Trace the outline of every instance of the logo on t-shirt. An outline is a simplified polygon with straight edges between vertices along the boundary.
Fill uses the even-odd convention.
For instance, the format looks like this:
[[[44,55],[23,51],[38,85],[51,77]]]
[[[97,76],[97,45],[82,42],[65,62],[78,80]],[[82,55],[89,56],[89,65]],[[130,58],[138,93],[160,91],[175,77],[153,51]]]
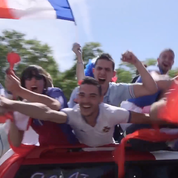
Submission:
[[[103,129],[103,132],[109,132],[110,128],[110,127],[105,126]]]

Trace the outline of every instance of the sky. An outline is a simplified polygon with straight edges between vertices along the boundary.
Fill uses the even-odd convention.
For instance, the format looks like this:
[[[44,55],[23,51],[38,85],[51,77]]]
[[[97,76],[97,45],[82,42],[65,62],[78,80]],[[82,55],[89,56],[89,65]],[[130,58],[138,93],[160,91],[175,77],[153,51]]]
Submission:
[[[47,43],[52,48],[54,57],[58,64],[60,71],[64,71],[72,66],[74,61],[74,55],[71,49],[74,42],[78,42],[82,46],[88,42],[98,42],[102,44],[102,49],[106,52],[111,54],[116,63],[116,67],[120,62],[121,54],[127,50],[131,50],[140,60],[144,60],[148,58],[157,58],[162,50],[166,48],[170,48],[174,50],[176,56],[178,55],[178,1],[176,0],[68,0],[71,6],[76,20],[77,26],[75,26],[73,22],[61,20],[12,20],[0,19],[0,33],[4,30],[8,30],[12,29],[26,34],[26,39],[35,39],[39,40],[43,43]],[[178,67],[178,61],[176,57],[174,67]]]

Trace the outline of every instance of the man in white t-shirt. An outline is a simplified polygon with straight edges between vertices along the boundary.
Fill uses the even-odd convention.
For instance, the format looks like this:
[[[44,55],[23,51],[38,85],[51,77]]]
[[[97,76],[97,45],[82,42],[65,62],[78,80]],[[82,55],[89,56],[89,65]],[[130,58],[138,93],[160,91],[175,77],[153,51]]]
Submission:
[[[79,91],[78,104],[73,108],[66,108],[60,111],[51,110],[51,109],[44,105],[39,103],[27,103],[18,101],[14,101],[7,99],[3,97],[0,97],[0,104],[1,108],[11,111],[16,111],[29,116],[33,118],[38,118],[42,120],[54,122],[59,123],[68,123],[73,129],[77,137],[80,141],[82,143],[92,147],[105,145],[109,144],[114,143],[113,136],[114,129],[117,124],[130,122],[133,123],[164,123],[160,120],[156,120],[151,118],[147,115],[138,113],[131,112],[121,108],[102,103],[103,99],[101,87],[95,79],[90,77],[86,77],[83,81],[80,87]]]

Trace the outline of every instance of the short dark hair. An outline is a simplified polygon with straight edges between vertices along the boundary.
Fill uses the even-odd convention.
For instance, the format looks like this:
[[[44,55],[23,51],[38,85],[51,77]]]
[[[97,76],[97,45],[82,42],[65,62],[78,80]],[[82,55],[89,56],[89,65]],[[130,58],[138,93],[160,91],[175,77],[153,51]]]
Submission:
[[[96,67],[98,60],[104,60],[111,61],[113,66],[113,71],[115,68],[115,63],[113,59],[110,54],[106,53],[101,54],[96,60],[95,65]]]
[[[84,78],[81,84],[82,85],[86,84],[91,85],[93,85],[97,87],[98,89],[99,94],[101,97],[102,93],[102,89],[101,86],[97,80],[92,77],[88,77],[88,76]]]
[[[169,48],[164,49],[161,53],[160,52],[159,58],[163,53],[168,51],[172,53],[175,59],[175,54],[173,50]]]

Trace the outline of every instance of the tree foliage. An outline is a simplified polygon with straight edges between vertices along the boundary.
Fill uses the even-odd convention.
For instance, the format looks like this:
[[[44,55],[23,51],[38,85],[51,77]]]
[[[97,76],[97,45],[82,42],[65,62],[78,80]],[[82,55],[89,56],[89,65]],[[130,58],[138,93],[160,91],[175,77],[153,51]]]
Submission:
[[[145,60],[144,63],[145,64],[148,66],[155,65],[156,65],[157,61],[157,60],[153,58],[149,58]]]
[[[169,71],[169,76],[172,78],[176,76],[177,74],[178,76],[178,68],[174,69],[173,69]]]
[[[122,68],[117,69],[116,71],[118,78],[117,82],[122,83],[130,83],[132,79],[133,75],[130,71]]]
[[[82,49],[82,53],[84,64],[85,66],[88,63],[89,59],[92,59],[98,56],[103,53],[103,50],[101,49],[101,45],[100,43],[90,42],[91,43],[87,43],[82,47],[81,51]],[[64,78],[70,79],[73,80],[71,79],[76,79],[76,62],[71,68],[71,69],[65,71],[63,75]],[[75,57],[75,62],[76,60],[76,55]]]
[[[56,79],[54,78],[58,75],[59,71],[58,70],[58,66],[53,57],[51,48],[46,44],[42,44],[40,41],[36,40],[29,40],[25,39],[25,35],[21,33],[14,31],[4,31],[0,37],[0,46],[1,52],[0,54],[1,72],[4,72],[6,67],[8,67],[8,63],[6,59],[7,54],[12,51],[18,53],[21,57],[21,61],[19,65],[17,65],[15,71],[19,77],[21,73],[27,66],[35,64],[35,65],[39,65],[45,69],[45,70],[51,74],[52,78]],[[0,81],[3,85],[4,81],[4,75],[1,75],[1,77]]]
[[[69,69],[64,72],[63,73],[59,71],[59,68],[53,56],[53,51],[48,44],[43,44],[36,39],[27,39],[25,34],[14,31],[3,31],[0,37],[0,83],[4,84],[5,69],[8,67],[8,63],[6,57],[8,53],[12,51],[17,52],[21,56],[21,60],[20,64],[16,66],[15,70],[19,77],[21,73],[28,65],[34,64],[42,66],[47,72],[49,72],[53,80],[54,86],[61,88],[68,100],[73,89],[77,86],[76,73],[76,63]],[[136,69],[133,65],[126,63],[121,63],[116,70],[118,81],[119,82],[129,83],[135,75]],[[94,58],[104,52],[101,48],[101,43],[91,42],[85,44],[82,48],[82,53],[84,62],[86,65],[89,60]],[[142,62],[148,65],[154,65],[157,63],[157,59],[149,58]],[[177,68],[170,71],[169,74],[173,78],[178,72],[178,68]],[[76,60],[76,57],[73,58]]]
[[[101,44],[99,43],[93,42],[89,42],[91,43],[86,43],[82,49],[82,52],[83,60],[86,64],[89,60],[90,59],[92,59],[98,56],[103,53],[103,50],[101,48]]]
[[[76,73],[76,64],[70,69],[62,73],[59,70],[58,64],[56,62],[53,56],[52,50],[48,44],[43,44],[39,41],[35,39],[27,39],[25,34],[17,32],[18,31],[3,31],[0,37],[0,52],[1,50],[0,57],[0,84],[4,84],[5,71],[8,67],[8,63],[6,58],[8,53],[9,52],[13,52],[11,51],[18,53],[21,57],[21,62],[15,67],[15,71],[18,76],[20,76],[22,72],[27,66],[32,65],[38,65],[42,67],[48,72],[49,72],[53,80],[54,86],[59,87],[63,90],[68,100],[73,89],[77,86]],[[91,59],[99,55],[103,52],[101,49],[101,44],[99,43],[92,42],[90,43],[86,43],[82,49],[83,57],[84,61],[87,63],[89,59]]]
[[[74,64],[71,68],[60,74],[59,81],[60,79],[60,84],[58,85],[57,86],[62,88],[65,93],[65,94],[69,99],[71,92],[72,94],[73,89],[77,86],[76,71],[76,62]],[[92,43],[87,43],[83,46],[82,50],[82,54],[84,63],[85,66],[88,63],[89,59],[92,59],[96,57],[102,53],[103,53],[103,50],[101,49],[101,45],[100,43],[90,42]],[[75,62],[76,61],[76,56],[75,58]]]

